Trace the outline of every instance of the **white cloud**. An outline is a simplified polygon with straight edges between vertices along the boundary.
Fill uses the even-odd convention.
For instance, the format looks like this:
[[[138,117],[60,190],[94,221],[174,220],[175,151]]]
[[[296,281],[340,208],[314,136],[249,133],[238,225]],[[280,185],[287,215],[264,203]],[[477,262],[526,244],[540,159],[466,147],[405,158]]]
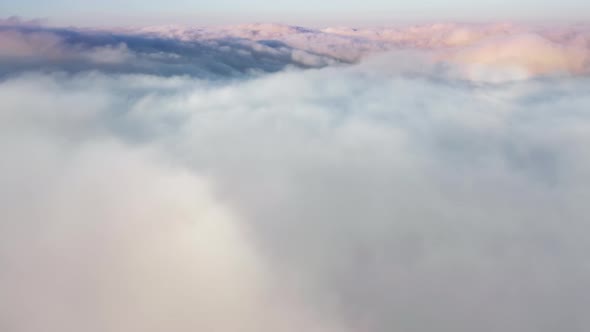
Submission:
[[[159,158],[151,149],[138,148],[86,131],[86,140],[72,141],[68,134],[80,128],[60,128],[52,132],[34,131],[21,124],[19,132],[3,132],[1,145],[0,190],[2,221],[0,225],[0,265],[2,272],[0,320],[4,329],[23,331],[159,331],[170,329],[177,331],[211,330],[222,331],[258,331],[267,329],[289,331],[330,331],[329,326],[298,303],[298,296],[279,283],[250,239],[244,226],[233,213],[213,196],[208,180]],[[34,127],[47,127],[37,115],[29,113],[26,122]],[[61,113],[58,103],[48,103],[42,107],[43,111]],[[59,97],[70,99],[67,94]]]
[[[98,65],[78,74],[18,72],[0,82],[0,267],[9,282],[0,285],[0,322],[12,330],[35,331],[138,331],[172,329],[179,331],[401,331],[508,332],[585,331],[590,323],[584,312],[590,299],[587,225],[590,167],[590,99],[589,82],[583,71],[562,75],[545,75],[566,68],[584,48],[582,28],[569,28],[570,33],[527,32],[505,25],[478,27],[433,25],[425,27],[377,30],[338,29],[321,32],[374,40],[378,37],[415,43],[413,48],[365,57],[359,64],[306,70],[293,69],[247,79],[209,80],[187,76],[156,75],[149,69],[133,74],[113,73]],[[302,54],[310,66],[329,64],[311,50],[245,40],[230,45],[204,37],[213,49],[232,55],[239,49],[247,53]],[[284,34],[309,34],[316,30],[256,25],[261,35],[290,41]],[[440,53],[452,56],[453,64],[435,60]],[[127,43],[127,51],[137,53],[137,47]],[[260,43],[242,50],[236,45]],[[474,77],[473,65],[484,69]],[[231,56],[214,59],[222,64]]]

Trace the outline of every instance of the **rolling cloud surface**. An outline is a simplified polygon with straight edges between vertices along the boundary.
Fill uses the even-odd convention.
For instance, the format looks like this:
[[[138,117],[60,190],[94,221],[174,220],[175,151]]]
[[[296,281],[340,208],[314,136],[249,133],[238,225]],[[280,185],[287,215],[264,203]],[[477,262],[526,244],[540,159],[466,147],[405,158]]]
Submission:
[[[227,27],[162,27],[102,29],[55,28],[11,18],[0,23],[0,294],[0,329],[4,331],[96,332],[191,331],[232,332],[299,331],[536,332],[588,330],[590,319],[585,313],[590,303],[589,223],[590,173],[590,29],[588,25],[530,26],[507,24],[439,24],[358,29],[342,27],[312,29],[274,24],[257,24]]]

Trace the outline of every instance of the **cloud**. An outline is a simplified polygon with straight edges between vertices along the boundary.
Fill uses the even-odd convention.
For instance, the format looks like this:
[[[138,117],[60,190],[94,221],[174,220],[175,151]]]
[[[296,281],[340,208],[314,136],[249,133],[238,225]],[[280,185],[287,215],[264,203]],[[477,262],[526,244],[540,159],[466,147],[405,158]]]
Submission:
[[[230,76],[230,81],[153,70],[114,71],[93,60],[85,60],[89,70],[68,73],[28,67],[26,72],[14,72],[0,81],[0,269],[8,282],[0,284],[0,320],[7,330],[95,331],[195,330],[236,331],[404,331],[505,332],[584,331],[590,326],[585,310],[590,299],[587,227],[590,157],[589,78],[580,72],[556,75],[533,71],[532,62],[560,69],[573,53],[564,44],[583,50],[584,31],[580,27],[521,34],[520,28],[431,25],[405,28],[406,36],[416,35],[414,47],[394,47],[390,51],[363,57],[359,63],[304,70],[292,68],[257,76]],[[72,49],[92,50],[109,45],[105,54],[138,54],[139,44],[151,37],[155,43],[172,38],[148,36],[151,32],[125,32],[124,46],[100,34],[108,43],[89,42],[86,32],[65,43]],[[290,40],[282,35],[314,34],[314,30],[255,25],[264,41],[248,41],[280,52],[281,45],[265,39]],[[215,59],[222,62],[236,55],[236,49],[217,43],[214,49],[232,55]],[[483,77],[466,75],[475,64],[487,67]],[[357,28],[322,33],[365,35],[370,34]],[[492,31],[509,36],[495,36],[452,29]],[[393,38],[395,29],[382,28],[380,38]],[[504,72],[509,66],[519,67],[520,77]],[[453,60],[436,60],[441,53],[454,55]],[[200,37],[198,42],[211,43],[221,39]],[[537,48],[551,59],[538,58]]]
[[[447,58],[466,67],[468,77],[476,79],[482,69],[488,72],[496,72],[503,69],[510,69],[523,72],[526,77],[559,73],[576,74],[580,75],[588,74],[590,61],[590,50],[586,47],[579,47],[575,45],[554,43],[536,34],[524,34],[488,40],[450,53]]]
[[[228,78],[245,78],[256,73],[276,72],[288,68],[320,68],[332,65],[356,63],[368,57],[391,51],[421,51],[439,63],[457,65],[464,78],[472,80],[497,81],[560,74],[584,75],[588,73],[590,60],[590,28],[584,25],[546,27],[522,26],[510,24],[435,24],[405,27],[312,29],[278,24],[252,24],[223,27],[203,27],[163,26],[101,30],[66,28],[50,28],[9,17],[0,27],[0,68],[5,75],[30,70],[43,70],[75,72],[97,70],[118,73],[138,73],[169,76],[182,75],[211,79]]]
[[[143,34],[132,34],[107,31],[54,28],[16,24],[12,25],[0,26],[0,74],[8,75],[28,71],[63,71],[72,73],[95,70],[116,73],[139,73],[169,76],[174,75],[188,75],[196,77],[213,79],[243,77],[258,73],[275,72],[290,67],[321,67],[341,62],[327,55],[317,54],[290,47],[279,41],[256,41],[225,36],[211,39],[185,41]]]
[[[247,230],[230,209],[214,197],[209,180],[163,160],[148,148],[130,146],[109,135],[104,136],[83,128],[98,120],[95,112],[84,118],[72,113],[62,113],[69,102],[82,103],[87,102],[67,94],[54,97],[69,99],[64,105],[51,99],[52,93],[37,91],[44,97],[51,96],[41,111],[61,114],[57,129],[42,123],[45,114],[36,114],[17,104],[20,119],[10,118],[4,126],[18,130],[2,130],[0,190],[2,221],[0,225],[0,265],[3,277],[0,320],[2,328],[8,331],[159,331],[170,329],[177,331],[211,330],[222,331],[257,331],[266,329],[290,331],[330,331],[330,327],[298,303],[296,294],[281,286],[247,235]],[[80,103],[78,112],[87,112]],[[81,140],[72,141],[74,135]]]

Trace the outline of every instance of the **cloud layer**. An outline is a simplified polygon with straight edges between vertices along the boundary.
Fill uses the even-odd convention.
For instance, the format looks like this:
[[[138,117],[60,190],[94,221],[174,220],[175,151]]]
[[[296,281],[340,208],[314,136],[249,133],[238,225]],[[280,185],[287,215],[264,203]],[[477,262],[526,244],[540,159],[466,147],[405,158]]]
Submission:
[[[92,70],[125,73],[139,73],[169,76],[184,75],[210,79],[245,76],[258,73],[276,72],[289,67],[316,68],[345,63],[355,63],[371,55],[389,51],[419,51],[425,53],[434,63],[458,65],[465,78],[472,80],[520,79],[542,75],[569,74],[586,75],[590,67],[590,26],[582,24],[566,26],[540,27],[505,24],[441,24],[363,29],[337,27],[321,29],[314,29],[276,24],[254,24],[224,27],[199,27],[165,26],[103,30],[67,28],[47,28],[34,21],[22,21],[17,18],[9,18],[0,23],[0,75],[29,70],[78,72]]]
[[[588,33],[586,26],[550,27],[446,24],[374,29],[330,28],[320,30],[274,25],[204,28],[163,27],[104,31],[50,28],[11,21],[0,29],[0,103],[0,272],[0,328],[9,331],[219,331],[327,331],[512,332],[587,331],[590,321],[585,313],[590,301],[590,266],[587,262],[590,164],[590,80],[587,76]]]

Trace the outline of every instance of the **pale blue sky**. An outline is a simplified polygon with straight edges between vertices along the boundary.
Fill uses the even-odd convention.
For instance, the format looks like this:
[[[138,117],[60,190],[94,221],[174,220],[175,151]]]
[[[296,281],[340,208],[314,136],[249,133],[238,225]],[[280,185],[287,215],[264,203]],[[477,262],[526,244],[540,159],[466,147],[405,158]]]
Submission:
[[[401,1],[381,0],[210,0],[206,1],[172,0],[131,0],[125,1],[107,0],[0,0],[0,17],[16,15],[26,18],[47,18],[51,23],[92,24],[118,24],[129,23],[133,24],[166,23],[224,23],[256,21],[266,21],[307,24],[328,23],[383,23],[389,21],[462,20],[474,21],[485,20],[543,20],[576,21],[590,19],[590,1],[584,0],[422,0]]]

